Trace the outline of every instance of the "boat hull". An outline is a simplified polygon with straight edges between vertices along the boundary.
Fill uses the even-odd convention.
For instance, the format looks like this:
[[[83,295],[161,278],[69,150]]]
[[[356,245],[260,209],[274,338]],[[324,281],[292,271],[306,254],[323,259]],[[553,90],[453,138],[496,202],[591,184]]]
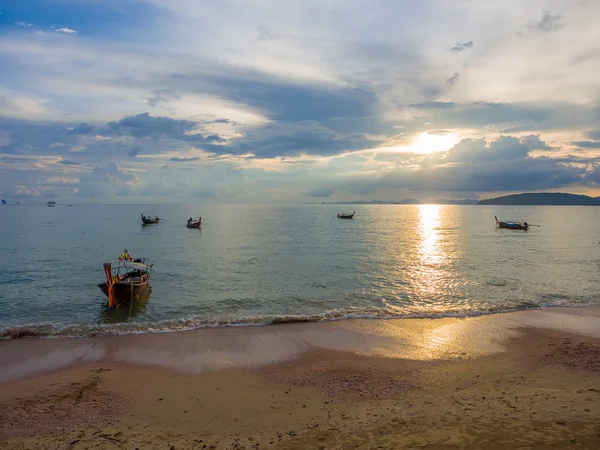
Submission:
[[[199,229],[201,227],[201,223],[199,222],[194,222],[192,223],[187,223],[186,226],[187,228],[192,229]]]
[[[524,230],[524,231],[528,230],[528,226],[521,225],[503,224],[498,224],[498,228],[516,230]]]
[[[114,303],[113,307],[115,307],[122,303],[139,300],[147,299],[150,293],[150,284],[148,280],[143,282],[136,282],[132,283],[126,282],[118,282],[113,285],[114,290],[113,295]],[[103,293],[108,297],[109,293],[107,283],[101,283],[97,285]]]
[[[353,219],[354,214],[350,215],[338,215],[338,218],[343,219]]]

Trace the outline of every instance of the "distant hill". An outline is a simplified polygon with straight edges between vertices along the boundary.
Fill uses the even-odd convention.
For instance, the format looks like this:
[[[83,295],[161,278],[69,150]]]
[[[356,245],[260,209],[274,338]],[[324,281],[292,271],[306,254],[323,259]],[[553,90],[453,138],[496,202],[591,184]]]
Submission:
[[[477,203],[479,205],[540,205],[573,206],[600,206],[600,198],[589,197],[591,196],[563,193],[523,193],[482,200]]]

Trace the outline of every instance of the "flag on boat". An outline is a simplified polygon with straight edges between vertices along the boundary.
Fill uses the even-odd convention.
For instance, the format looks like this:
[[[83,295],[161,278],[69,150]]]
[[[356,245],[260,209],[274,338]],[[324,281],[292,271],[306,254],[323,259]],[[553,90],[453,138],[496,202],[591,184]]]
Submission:
[[[132,257],[129,254],[126,248],[123,253],[119,256],[118,260],[121,261],[132,261]]]

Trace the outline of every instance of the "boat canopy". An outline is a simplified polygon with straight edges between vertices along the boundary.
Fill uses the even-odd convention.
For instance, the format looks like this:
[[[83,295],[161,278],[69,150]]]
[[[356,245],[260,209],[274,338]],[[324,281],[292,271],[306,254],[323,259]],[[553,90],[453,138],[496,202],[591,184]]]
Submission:
[[[148,266],[142,263],[129,262],[125,262],[124,265],[127,268],[131,268],[142,271],[148,271]]]

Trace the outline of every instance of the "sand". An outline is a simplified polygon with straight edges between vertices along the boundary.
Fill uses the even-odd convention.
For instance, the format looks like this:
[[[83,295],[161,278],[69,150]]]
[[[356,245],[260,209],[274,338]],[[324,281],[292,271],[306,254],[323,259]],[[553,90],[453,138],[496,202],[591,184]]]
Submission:
[[[597,308],[544,310],[461,319],[417,320],[360,320],[331,323],[282,325],[237,329],[217,329],[157,335],[100,337],[81,339],[23,339],[0,342],[0,449],[99,449],[103,448],[154,449],[274,448],[279,449],[336,448],[488,448],[600,448],[600,312]]]

